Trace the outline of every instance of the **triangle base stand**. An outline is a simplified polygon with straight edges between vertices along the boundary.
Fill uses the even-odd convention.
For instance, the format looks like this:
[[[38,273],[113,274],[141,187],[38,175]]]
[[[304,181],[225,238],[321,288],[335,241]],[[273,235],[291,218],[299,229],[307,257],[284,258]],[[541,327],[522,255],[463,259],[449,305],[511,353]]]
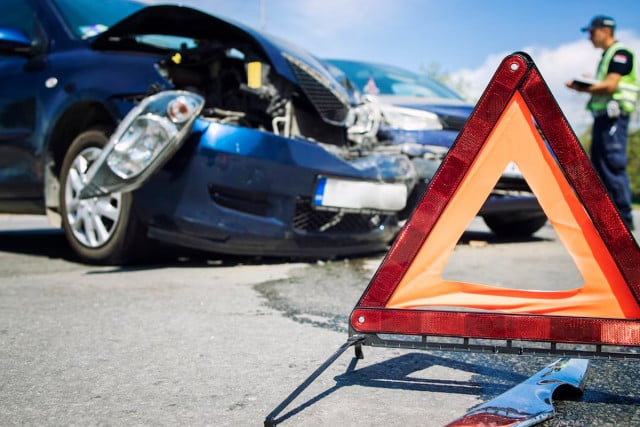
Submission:
[[[521,354],[577,356],[592,358],[640,358],[638,354],[611,353],[598,350],[563,349],[555,343],[538,343],[547,344],[546,348],[533,346],[519,347],[512,342],[503,345],[474,343],[473,340],[465,339],[463,343],[442,340],[438,341],[431,341],[426,337],[407,337],[405,341],[399,335],[387,340],[373,334],[354,334],[277,406],[264,420],[264,427],[273,427],[294,415],[295,411],[279,418],[277,417],[349,348],[355,347],[355,359],[364,359],[362,346],[402,348],[459,352]],[[447,425],[447,427],[461,426],[470,420],[496,418],[498,413],[488,413],[496,408],[501,408],[500,414],[516,414],[523,419],[513,420],[511,426],[526,425],[533,425],[553,417],[556,413],[551,403],[551,397],[556,389],[563,385],[571,386],[582,393],[589,363],[587,359],[574,359],[563,357],[545,368],[524,382],[486,403],[475,408],[464,416]],[[529,414],[522,413],[522,407],[528,408]],[[549,397],[542,400],[540,396]]]
[[[278,405],[266,418],[264,422],[264,427],[272,427],[277,425],[282,419],[275,418],[290,404],[316,379],[330,366],[349,348],[355,346],[355,355],[356,359],[363,359],[362,344],[366,337],[362,335],[353,335],[332,355],[319,367],[301,384]]]
[[[640,360],[640,354],[637,347],[616,346],[599,344],[579,344],[568,342],[532,341],[528,340],[467,338],[454,336],[411,335],[389,334],[364,334],[352,332],[351,337],[357,337],[360,345],[375,347],[400,348],[422,350],[519,355],[577,357],[588,359],[610,359]]]

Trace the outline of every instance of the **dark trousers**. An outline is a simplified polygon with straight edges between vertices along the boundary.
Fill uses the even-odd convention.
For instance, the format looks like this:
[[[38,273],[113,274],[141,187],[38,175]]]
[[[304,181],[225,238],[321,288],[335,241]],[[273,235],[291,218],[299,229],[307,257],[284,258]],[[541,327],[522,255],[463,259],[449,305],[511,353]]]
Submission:
[[[600,177],[612,200],[618,209],[622,217],[628,224],[632,224],[631,193],[629,179],[627,172],[627,143],[629,119],[629,115],[622,115],[616,118],[610,118],[605,115],[595,117],[593,127],[591,151],[591,160],[596,171]]]

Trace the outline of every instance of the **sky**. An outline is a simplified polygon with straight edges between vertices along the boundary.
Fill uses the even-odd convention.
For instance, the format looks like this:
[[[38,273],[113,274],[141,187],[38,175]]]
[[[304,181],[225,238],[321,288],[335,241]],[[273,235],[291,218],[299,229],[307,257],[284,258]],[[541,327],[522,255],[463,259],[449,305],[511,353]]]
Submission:
[[[319,57],[365,60],[390,64],[418,72],[435,69],[441,74],[447,74],[469,100],[478,100],[503,58],[517,51],[525,51],[531,56],[572,127],[579,135],[591,122],[591,116],[583,109],[589,96],[567,89],[564,84],[574,76],[593,75],[602,52],[591,45],[587,34],[580,31],[596,14],[607,14],[617,20],[616,38],[640,55],[640,0],[393,0],[176,0],[181,4],[234,20],[297,44]],[[145,0],[149,3],[166,3],[166,0]]]

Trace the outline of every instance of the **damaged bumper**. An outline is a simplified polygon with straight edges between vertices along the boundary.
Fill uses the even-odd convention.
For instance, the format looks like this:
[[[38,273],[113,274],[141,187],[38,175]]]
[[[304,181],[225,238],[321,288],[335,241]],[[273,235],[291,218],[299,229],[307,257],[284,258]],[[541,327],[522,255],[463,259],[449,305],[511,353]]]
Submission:
[[[406,207],[407,198],[417,180],[413,165],[407,157],[372,154],[352,160],[343,159],[314,142],[298,138],[290,138],[191,115],[175,133],[166,133],[163,120],[171,120],[165,112],[170,103],[186,95],[182,92],[169,92],[151,98],[127,116],[98,161],[92,166],[93,174],[83,193],[86,198],[110,192],[135,191],[135,210],[147,225],[149,237],[202,250],[244,255],[256,254],[280,256],[336,256],[384,250],[399,230],[397,213]],[[121,156],[119,145],[125,141],[127,147],[146,146],[145,139],[167,141],[152,160],[146,159],[145,167],[132,165],[132,155],[123,163],[136,172],[123,176],[115,171],[113,156]],[[154,128],[160,128],[167,137],[159,138]],[[199,103],[190,103],[194,111],[199,111]],[[144,126],[144,132],[135,129]],[[151,121],[150,115],[159,116]],[[135,135],[141,140],[133,141]]]

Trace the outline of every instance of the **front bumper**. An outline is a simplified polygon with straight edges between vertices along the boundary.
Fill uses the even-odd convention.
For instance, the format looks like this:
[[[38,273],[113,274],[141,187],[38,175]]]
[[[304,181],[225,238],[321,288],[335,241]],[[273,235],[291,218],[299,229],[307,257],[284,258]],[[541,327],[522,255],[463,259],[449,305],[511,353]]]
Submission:
[[[150,237],[187,247],[229,254],[307,257],[327,257],[359,254],[385,250],[399,230],[397,217],[393,212],[371,211],[320,210],[313,206],[313,198],[319,176],[333,176],[351,179],[379,181],[380,177],[375,170],[360,170],[311,142],[286,138],[265,132],[203,120],[197,120],[191,135],[170,161],[143,186],[135,192],[136,211],[147,225]]]

